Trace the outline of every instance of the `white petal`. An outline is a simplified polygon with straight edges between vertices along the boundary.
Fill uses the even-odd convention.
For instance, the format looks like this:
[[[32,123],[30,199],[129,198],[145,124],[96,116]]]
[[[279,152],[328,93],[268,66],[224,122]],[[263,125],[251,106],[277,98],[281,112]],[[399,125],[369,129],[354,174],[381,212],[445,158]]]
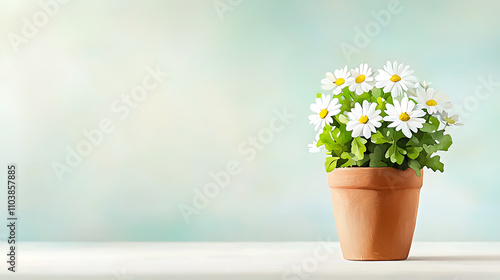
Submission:
[[[408,138],[411,138],[412,134],[407,124],[406,123],[403,127],[402,125],[402,131],[404,135]]]
[[[376,120],[372,120],[368,121],[374,126],[372,127],[377,127],[377,128],[381,127],[382,123],[381,125],[380,121],[382,119],[381,116],[379,121],[378,119]]]
[[[352,131],[357,125],[360,125],[360,123],[361,122],[357,121],[352,120],[354,121],[349,121],[346,126],[346,130],[348,131]]]
[[[398,100],[394,99],[393,101],[394,103],[394,107],[396,111],[397,115],[398,115],[403,112],[402,109],[402,108]]]
[[[321,83],[326,85],[326,84],[330,85],[333,84],[333,81],[329,79],[325,78],[324,77],[321,81]]]
[[[363,125],[359,123],[359,125],[358,125],[353,129],[352,134],[351,136],[354,137],[362,136],[361,135],[363,129]]]
[[[311,104],[310,106],[310,110],[318,114],[321,110],[317,104]]]
[[[407,97],[405,95],[401,101],[401,108],[402,112],[406,112],[410,111],[408,109],[408,101],[409,101]]]
[[[399,117],[395,116],[386,116],[382,119],[385,121],[390,122],[395,122],[400,121]]]
[[[367,139],[369,139],[371,135],[371,132],[369,126],[365,124],[364,126],[363,124],[363,136]]]
[[[315,123],[315,122],[319,117],[319,115],[315,114],[311,115],[309,115],[308,118],[310,121],[310,123]]]
[[[360,118],[358,116],[357,118],[353,112],[352,112],[347,112],[347,115],[350,120],[355,120]]]
[[[330,90],[334,88],[336,86],[333,84],[323,84],[322,87],[323,90]]]
[[[394,87],[394,83],[392,82],[387,82],[387,83],[383,89],[383,92],[386,93],[392,91],[393,87]]]
[[[397,120],[388,125],[388,127],[397,127],[399,125],[401,121],[399,119],[399,123],[398,120]],[[398,128],[397,130],[399,130]]]
[[[412,118],[416,118],[425,116],[425,112],[422,110],[416,110],[412,112],[410,112],[410,117]]]
[[[378,103],[370,103],[367,110],[366,114],[369,118],[374,116],[376,111],[375,111],[377,104]]]
[[[407,112],[411,112],[414,108],[415,106],[415,102],[414,102],[410,100],[408,101]]]

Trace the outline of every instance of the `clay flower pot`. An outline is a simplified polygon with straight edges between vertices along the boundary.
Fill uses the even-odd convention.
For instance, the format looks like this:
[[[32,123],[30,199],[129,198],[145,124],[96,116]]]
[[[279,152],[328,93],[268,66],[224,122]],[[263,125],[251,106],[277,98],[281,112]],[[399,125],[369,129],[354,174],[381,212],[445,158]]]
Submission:
[[[350,168],[337,168],[328,174],[328,182],[331,190],[335,220],[343,257],[348,260],[403,260],[408,257],[415,226],[419,200],[420,189],[423,182],[423,177],[418,177],[413,169],[403,171],[390,167],[375,168],[365,167],[352,167]]]

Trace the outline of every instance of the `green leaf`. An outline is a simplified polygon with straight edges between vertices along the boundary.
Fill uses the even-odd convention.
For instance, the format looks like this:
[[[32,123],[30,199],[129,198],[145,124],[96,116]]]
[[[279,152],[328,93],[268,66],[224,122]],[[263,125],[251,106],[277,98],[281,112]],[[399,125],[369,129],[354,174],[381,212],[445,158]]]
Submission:
[[[386,151],[385,155],[385,158],[389,158],[392,163],[396,163],[399,165],[401,165],[403,163],[404,159],[404,154],[406,154],[406,151],[395,144],[394,144]]]
[[[356,161],[356,165],[359,167],[360,167],[366,164],[370,159],[368,156],[365,156],[363,159],[359,160]]]
[[[378,98],[377,96],[376,102],[377,100],[377,104],[376,109],[383,111],[386,109],[386,104],[383,99],[383,98],[379,96]]]
[[[348,94],[350,94],[354,93],[350,91],[348,86],[347,86],[343,88],[342,91],[343,93]]]
[[[351,133],[345,131],[345,127],[344,125],[342,130],[338,129],[340,128],[335,128],[332,132],[332,136],[335,140],[335,142],[342,146],[344,146],[352,139],[351,134]]]
[[[355,137],[357,138],[353,138],[353,140],[351,144],[351,151],[356,157],[359,160],[363,159],[364,155],[365,151],[366,153],[366,148],[365,144],[367,143],[367,140],[363,138],[359,137]]]
[[[427,133],[423,133],[421,139],[419,139],[418,146],[423,146],[423,144],[431,145],[435,145],[436,143],[435,139],[434,141],[432,134],[433,135],[437,133],[439,134],[440,131],[438,131],[436,132],[431,134]]]
[[[419,139],[417,135],[417,134],[421,133],[420,132],[416,134],[413,134],[409,141],[406,143],[409,145],[415,146],[419,146],[420,144]]]
[[[420,170],[421,168],[420,164],[417,160],[413,159],[411,159],[408,164],[409,167],[413,169],[416,173],[416,174],[419,178],[421,175],[421,170]]]
[[[443,172],[444,172],[444,165],[440,160],[440,156],[437,156],[437,155],[433,157],[427,156],[427,157],[425,161],[425,166],[426,166],[434,171],[440,170],[438,171]]]
[[[422,128],[420,128],[420,131],[427,132],[427,133],[431,133],[435,131],[435,129],[433,125],[429,123],[424,123]]]
[[[419,153],[424,149],[421,147],[413,147],[411,146],[407,148],[407,156],[411,159],[416,159],[419,155]]]
[[[429,145],[425,144],[424,143],[423,148],[426,152],[428,154],[432,154],[436,152],[437,152],[437,145]]]
[[[439,150],[444,151],[448,151],[449,148],[452,144],[452,139],[450,135],[449,134],[445,134],[436,139],[439,143],[436,146],[438,151]]]
[[[436,130],[439,128],[440,123],[439,119],[435,118],[437,117],[431,116],[430,116],[429,120],[432,125],[433,125],[435,131]]]
[[[345,98],[341,99],[340,100],[340,104],[342,105],[340,109],[342,112],[346,112],[351,110],[351,101],[349,95],[344,93],[342,96]]]
[[[327,157],[326,159],[325,166],[326,172],[330,172],[336,168],[337,160],[338,162],[339,157]]]
[[[345,124],[346,124],[350,121],[349,120],[345,115],[341,114],[337,117],[339,118],[339,122]]]
[[[382,90],[378,88],[376,88],[374,87],[371,91],[373,97],[377,98],[378,101],[378,97],[380,97],[382,93]]]
[[[381,144],[389,142],[389,138],[388,140],[380,131],[377,131],[376,133],[371,136],[371,142],[375,144]]]
[[[316,98],[321,98],[322,94],[321,93],[317,93]]]
[[[374,151],[373,153],[369,154],[370,163],[369,164],[370,167],[386,167],[387,165],[386,163],[381,160],[384,159],[384,152],[381,146],[380,145],[376,145],[378,146],[375,146]]]
[[[386,138],[390,140],[394,143],[397,143],[398,140],[406,136],[400,131],[396,131],[395,128],[387,128],[385,134]]]
[[[387,132],[387,138],[393,139],[391,140],[392,144],[388,149],[385,154],[385,158],[389,158],[392,163],[396,163],[399,165],[403,164],[404,159],[404,155],[408,152],[402,148],[397,145],[399,139],[400,139],[404,136],[402,132],[400,131],[395,131],[395,129],[388,129]]]
[[[341,165],[341,167],[348,167],[352,166],[356,164],[355,160],[353,159],[353,155],[346,152],[344,152],[341,154],[341,158],[347,160],[346,162]]]
[[[325,131],[321,134],[320,135],[320,140],[318,141],[318,145],[320,145],[320,143],[325,145],[326,150],[331,151],[335,154],[339,156],[342,152],[342,146],[334,141],[331,136],[329,131]]]
[[[360,95],[356,95],[356,97],[355,101],[361,103],[362,103],[363,100],[368,100],[368,102],[370,98],[370,94],[367,92],[365,92]]]

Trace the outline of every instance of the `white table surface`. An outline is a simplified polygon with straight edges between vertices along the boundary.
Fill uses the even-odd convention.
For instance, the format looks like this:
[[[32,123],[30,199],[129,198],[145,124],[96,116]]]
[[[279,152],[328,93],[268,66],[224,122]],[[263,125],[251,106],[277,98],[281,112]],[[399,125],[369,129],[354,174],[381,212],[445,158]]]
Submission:
[[[63,243],[26,243],[19,243],[18,258],[18,272],[14,273],[7,271],[6,261],[1,262],[0,279],[52,279],[98,279],[115,280],[168,279],[371,279],[435,279],[444,280],[483,279],[500,280],[500,243],[414,243],[408,260],[375,262],[347,261],[342,258],[339,244],[335,242],[327,242],[239,243],[196,243]],[[2,242],[0,248],[5,261],[6,242]],[[292,268],[301,270],[293,273]]]

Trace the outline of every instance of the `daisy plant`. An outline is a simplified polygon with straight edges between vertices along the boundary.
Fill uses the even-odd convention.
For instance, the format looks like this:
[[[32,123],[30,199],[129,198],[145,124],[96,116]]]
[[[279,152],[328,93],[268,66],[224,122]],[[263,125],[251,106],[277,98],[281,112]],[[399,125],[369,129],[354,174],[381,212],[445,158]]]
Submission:
[[[348,71],[346,67],[327,73],[321,81],[322,87],[328,94],[317,94],[315,102],[310,106],[312,113],[308,118],[317,133],[314,142],[308,146],[311,153],[326,150],[327,155],[325,166],[327,173],[338,167],[391,167],[403,170],[411,168],[420,176],[423,167],[444,172],[444,166],[436,152],[448,150],[452,143],[452,137],[444,132],[451,126],[461,125],[458,115],[449,115],[452,104],[449,97],[440,91],[432,88],[430,83],[425,81],[418,82],[410,67],[396,62],[388,63],[375,72],[366,64],[362,64],[353,70]]]

